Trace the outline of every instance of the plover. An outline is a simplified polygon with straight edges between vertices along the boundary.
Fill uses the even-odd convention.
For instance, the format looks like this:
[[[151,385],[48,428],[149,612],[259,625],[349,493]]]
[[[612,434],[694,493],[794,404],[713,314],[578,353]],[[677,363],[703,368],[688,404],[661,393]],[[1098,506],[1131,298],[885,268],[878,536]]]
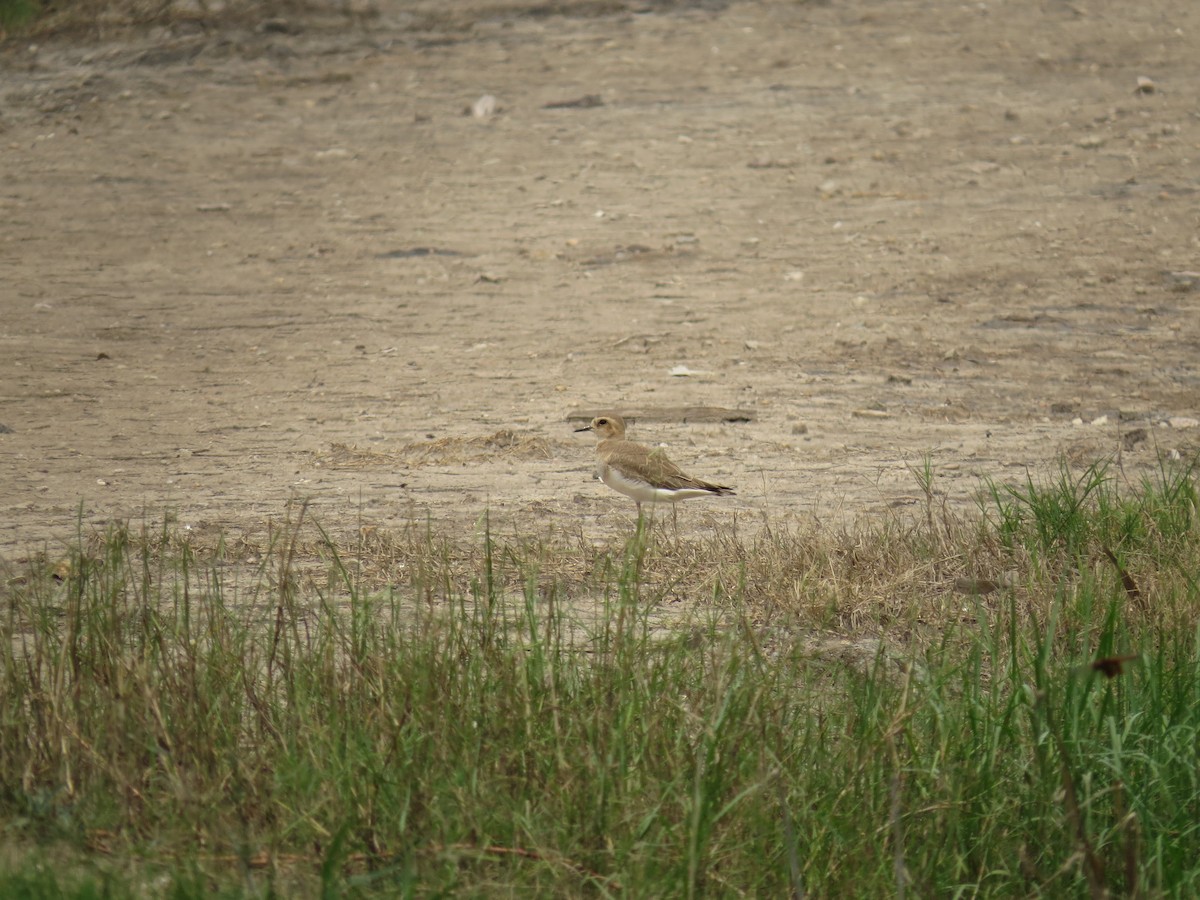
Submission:
[[[626,425],[621,415],[609,414],[595,417],[588,426],[576,430],[576,432],[592,431],[600,438],[597,448],[597,473],[605,484],[635,500],[640,517],[642,503],[668,501],[673,504],[681,500],[697,497],[734,495],[734,490],[726,486],[695,479],[682,472],[666,455],[662,449],[653,449],[625,439]]]

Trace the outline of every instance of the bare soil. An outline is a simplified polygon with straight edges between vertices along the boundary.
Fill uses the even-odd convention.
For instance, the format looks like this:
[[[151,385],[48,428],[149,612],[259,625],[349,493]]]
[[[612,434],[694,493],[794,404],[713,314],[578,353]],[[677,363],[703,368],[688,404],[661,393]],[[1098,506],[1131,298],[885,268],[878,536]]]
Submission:
[[[1200,436],[1200,276],[1200,5],[1189,0],[897,0],[681,4],[566,0],[546,6],[466,0],[457,4],[381,2],[374,18],[307,15],[220,30],[182,22],[166,30],[7,43],[0,48],[0,458],[0,560],[16,562],[108,520],[174,517],[195,535],[227,533],[255,541],[299,497],[333,531],[425,521],[450,529],[474,527],[487,509],[495,529],[566,528],[602,538],[628,529],[633,504],[592,479],[592,436],[573,434],[572,412],[641,409],[630,437],[660,443],[693,475],[737,486],[738,496],[681,507],[681,530],[735,518],[875,516],[922,500],[914,473],[928,456],[945,503],[971,505],[983,478],[1015,482],[1056,464],[1109,458],[1134,483],[1173,451],[1189,459]],[[671,410],[698,405],[748,411],[751,422],[695,422]]]

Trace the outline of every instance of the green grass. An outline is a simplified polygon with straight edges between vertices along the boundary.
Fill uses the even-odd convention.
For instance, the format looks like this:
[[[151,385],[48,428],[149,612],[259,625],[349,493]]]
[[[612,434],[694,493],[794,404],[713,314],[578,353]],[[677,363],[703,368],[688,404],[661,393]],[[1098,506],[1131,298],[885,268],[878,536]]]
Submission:
[[[6,29],[21,27],[34,19],[39,11],[40,5],[36,0],[0,0],[0,34]]]
[[[656,526],[602,550],[573,535],[485,535],[465,544],[421,526],[340,546],[300,513],[254,559],[222,544],[200,549],[168,525],[78,535],[58,579],[43,565],[10,574],[4,589],[0,679],[0,892],[5,897],[430,895],[519,896],[1193,896],[1200,888],[1200,649],[1195,468],[1164,468],[1159,479],[1124,491],[1104,466],[1013,487],[986,486],[979,520],[956,521],[934,507],[935,472],[920,473],[930,508],[915,524],[886,520],[829,533],[774,524],[747,538],[731,528],[698,540]],[[1009,570],[1006,588],[977,596],[954,593],[955,575],[987,575]]]
[[[1022,486],[1001,485],[988,481],[981,505],[1006,547],[1022,546],[1038,559],[1056,559],[1063,555],[1075,556],[1098,547],[1138,552],[1152,552],[1174,556],[1177,542],[1195,537],[1197,510],[1196,464],[1161,469],[1157,479],[1144,481],[1139,490],[1121,490],[1121,482],[1107,461],[1093,464],[1076,473],[1064,461],[1048,484],[1036,485],[1031,475]]]

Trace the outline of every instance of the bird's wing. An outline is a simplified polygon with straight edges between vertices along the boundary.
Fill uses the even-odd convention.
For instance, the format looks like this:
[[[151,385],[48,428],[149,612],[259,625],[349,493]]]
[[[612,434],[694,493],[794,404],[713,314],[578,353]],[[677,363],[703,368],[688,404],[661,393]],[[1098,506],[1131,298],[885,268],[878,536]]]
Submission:
[[[731,493],[730,488],[696,479],[686,474],[668,457],[664,449],[657,447],[653,449],[630,441],[621,441],[617,447],[602,448],[602,454],[606,463],[610,465],[624,463],[635,466],[644,471],[649,479],[657,485],[671,490],[694,489],[709,491],[716,493]]]
[[[657,483],[669,488],[674,489],[699,486],[698,482],[686,474],[670,459],[662,448],[649,449],[644,447],[640,447],[644,452],[644,460],[648,471]]]
[[[647,463],[654,475],[656,482],[662,486],[672,490],[691,489],[697,489],[720,494],[732,492],[729,488],[689,476],[667,457],[666,453],[660,448],[648,451],[647,458]]]

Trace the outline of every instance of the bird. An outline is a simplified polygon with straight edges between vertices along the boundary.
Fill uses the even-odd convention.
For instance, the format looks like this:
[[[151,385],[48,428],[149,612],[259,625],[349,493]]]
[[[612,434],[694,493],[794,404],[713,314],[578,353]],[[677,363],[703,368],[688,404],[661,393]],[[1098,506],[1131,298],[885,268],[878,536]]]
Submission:
[[[606,485],[634,500],[640,518],[643,502],[671,501],[673,514],[676,502],[694,497],[736,495],[730,487],[693,478],[679,469],[660,448],[653,449],[626,439],[626,423],[620,415],[608,414],[594,417],[588,426],[576,429],[576,433],[591,431],[600,439],[596,447],[597,459],[597,474]]]

